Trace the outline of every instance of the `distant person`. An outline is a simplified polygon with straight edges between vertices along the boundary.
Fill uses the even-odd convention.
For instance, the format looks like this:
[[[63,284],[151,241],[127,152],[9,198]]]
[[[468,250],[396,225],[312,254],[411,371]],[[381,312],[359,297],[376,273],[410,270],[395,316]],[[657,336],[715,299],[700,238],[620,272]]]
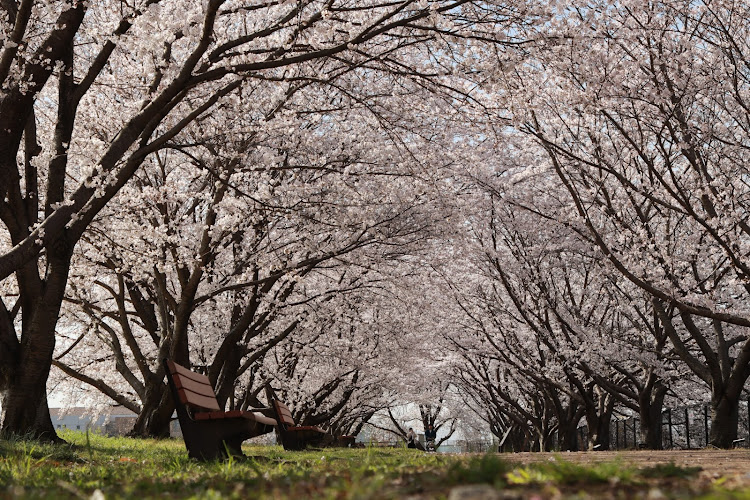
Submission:
[[[409,428],[409,429],[406,436],[407,438],[407,447],[410,448],[416,448],[416,442],[417,436],[413,429],[414,428]]]
[[[428,428],[425,431],[425,438],[427,451],[428,450],[434,451],[435,449],[436,434],[436,430],[434,429],[432,424],[428,424]]]

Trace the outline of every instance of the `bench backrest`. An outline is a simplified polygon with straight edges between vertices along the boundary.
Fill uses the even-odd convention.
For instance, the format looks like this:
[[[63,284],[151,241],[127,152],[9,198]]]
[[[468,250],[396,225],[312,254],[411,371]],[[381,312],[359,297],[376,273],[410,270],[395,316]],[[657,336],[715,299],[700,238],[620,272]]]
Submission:
[[[289,409],[287,405],[278,400],[274,399],[273,404],[275,405],[276,413],[281,424],[285,426],[295,426],[295,422]]]
[[[193,372],[182,366],[172,361],[167,360],[168,376],[170,376],[175,386],[180,402],[190,408],[202,410],[220,410],[214,390],[207,376]]]

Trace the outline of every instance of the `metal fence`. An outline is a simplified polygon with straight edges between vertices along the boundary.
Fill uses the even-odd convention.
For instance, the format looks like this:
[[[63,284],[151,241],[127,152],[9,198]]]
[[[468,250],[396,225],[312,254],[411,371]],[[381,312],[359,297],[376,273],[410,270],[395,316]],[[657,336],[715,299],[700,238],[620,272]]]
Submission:
[[[711,423],[710,408],[707,404],[665,409],[662,413],[662,448],[667,449],[692,449],[703,448],[707,446]],[[639,448],[640,424],[639,418],[622,416],[614,419],[611,424],[610,433],[610,448],[614,450]],[[750,447],[750,414],[748,410],[748,401],[740,402],[738,424],[738,438],[735,442],[736,447]],[[586,449],[587,431],[586,426],[579,428],[579,439],[580,449]]]

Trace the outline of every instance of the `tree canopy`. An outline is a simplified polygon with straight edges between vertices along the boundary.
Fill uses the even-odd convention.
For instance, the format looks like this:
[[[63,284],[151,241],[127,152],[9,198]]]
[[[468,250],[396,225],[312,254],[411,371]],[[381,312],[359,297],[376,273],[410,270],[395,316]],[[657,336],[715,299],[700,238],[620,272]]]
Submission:
[[[608,448],[613,415],[638,415],[643,445],[661,448],[661,412],[665,405],[703,403],[711,406],[710,444],[729,448],[737,435],[740,408],[750,370],[748,174],[750,15],[747,5],[709,1],[610,2],[566,0],[547,6],[520,0],[489,2],[461,0],[349,1],[142,0],[128,3],[3,1],[0,59],[0,220],[0,385],[3,433],[57,439],[49,417],[47,389],[53,385],[93,405],[120,404],[139,414],[133,435],[165,435],[173,409],[161,361],[168,358],[210,376],[220,403],[231,410],[264,406],[264,388],[270,385],[288,402],[298,422],[349,434],[372,422],[405,436],[396,407],[412,405],[423,424],[455,430],[458,420],[481,419],[490,433],[523,447],[576,449],[579,425],[588,427],[587,447]]]

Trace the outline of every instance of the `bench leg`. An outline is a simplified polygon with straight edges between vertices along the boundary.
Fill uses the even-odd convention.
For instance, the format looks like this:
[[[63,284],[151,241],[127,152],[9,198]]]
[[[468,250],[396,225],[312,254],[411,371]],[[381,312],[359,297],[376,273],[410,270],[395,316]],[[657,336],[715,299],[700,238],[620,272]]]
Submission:
[[[299,451],[304,449],[306,443],[298,438],[295,433],[289,432],[285,432],[281,439],[284,449],[290,451]]]
[[[227,455],[237,457],[244,457],[241,447],[243,440],[238,438],[233,439],[228,439],[223,441],[222,445],[224,445],[223,449],[223,453],[226,458]]]
[[[244,457],[241,447],[242,440],[233,440],[213,441],[203,441],[199,443],[194,443],[188,451],[188,455],[192,458],[202,461],[220,459],[224,459],[229,456],[238,457]]]
[[[229,455],[241,457],[244,456],[241,449],[241,445],[243,441],[242,437],[231,437],[222,439],[213,432],[206,432],[202,433],[194,433],[189,439],[185,440],[188,451],[188,455],[192,458],[199,460],[205,460],[226,459]]]
[[[214,441],[201,440],[199,441],[193,441],[188,451],[188,457],[201,461],[220,459],[226,457],[226,452],[218,446],[220,444]]]

